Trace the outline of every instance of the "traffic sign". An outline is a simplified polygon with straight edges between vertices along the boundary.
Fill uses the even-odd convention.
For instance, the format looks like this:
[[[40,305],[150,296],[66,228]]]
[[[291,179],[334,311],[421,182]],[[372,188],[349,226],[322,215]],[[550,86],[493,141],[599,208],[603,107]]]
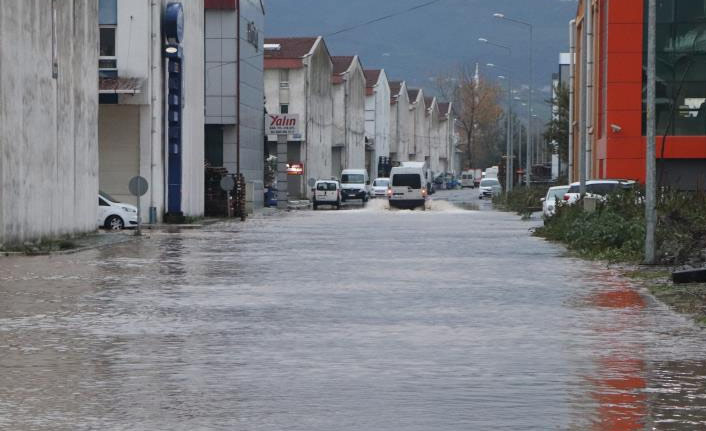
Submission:
[[[129,182],[129,190],[131,194],[138,197],[142,196],[147,193],[148,189],[148,184],[147,180],[143,177],[139,176],[134,176]]]

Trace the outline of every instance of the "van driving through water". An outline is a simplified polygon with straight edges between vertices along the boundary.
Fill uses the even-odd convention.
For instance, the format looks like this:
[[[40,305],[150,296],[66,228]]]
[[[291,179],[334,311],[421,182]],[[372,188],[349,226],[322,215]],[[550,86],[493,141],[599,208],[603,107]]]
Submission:
[[[391,208],[410,209],[420,208],[425,210],[428,197],[428,191],[425,179],[425,173],[423,167],[419,166],[410,167],[406,166],[401,166],[392,168],[390,176],[390,185],[388,191],[389,204]]]

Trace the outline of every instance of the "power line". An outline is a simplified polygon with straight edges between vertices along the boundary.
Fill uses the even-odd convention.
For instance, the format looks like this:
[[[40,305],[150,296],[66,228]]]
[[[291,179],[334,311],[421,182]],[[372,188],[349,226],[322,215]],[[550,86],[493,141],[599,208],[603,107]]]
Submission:
[[[392,18],[423,8],[427,7],[440,2],[441,0],[433,0],[396,12],[394,12],[377,18],[342,29],[325,35],[325,37],[329,37],[333,36],[360,28],[369,25],[383,21]]]

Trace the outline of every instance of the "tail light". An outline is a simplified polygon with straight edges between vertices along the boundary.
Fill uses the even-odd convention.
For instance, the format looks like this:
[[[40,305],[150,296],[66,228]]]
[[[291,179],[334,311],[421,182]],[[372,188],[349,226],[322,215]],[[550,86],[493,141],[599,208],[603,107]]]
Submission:
[[[565,201],[569,201],[570,200],[570,196],[567,194],[566,193],[563,197],[564,202]]]
[[[391,197],[393,193],[391,188],[389,188],[388,187],[387,192],[388,197]]]
[[[427,195],[427,190],[426,188],[422,188],[421,190],[422,194],[422,196],[426,197]]]

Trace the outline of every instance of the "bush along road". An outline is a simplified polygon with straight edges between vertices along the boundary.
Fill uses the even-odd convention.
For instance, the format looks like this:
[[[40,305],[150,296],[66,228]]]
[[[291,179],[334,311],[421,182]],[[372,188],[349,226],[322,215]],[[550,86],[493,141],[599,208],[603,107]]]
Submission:
[[[534,235],[563,244],[574,254],[585,259],[600,260],[626,265],[626,275],[643,283],[654,296],[680,312],[691,314],[702,324],[706,325],[706,284],[695,283],[679,285],[673,283],[670,279],[671,270],[677,268],[698,268],[706,266],[706,193],[664,191],[659,194],[657,240],[659,266],[650,268],[639,265],[643,258],[645,231],[643,191],[637,190],[609,196],[599,204],[594,212],[583,211],[582,201],[572,206],[559,204],[555,215],[545,220],[544,226],[536,229]],[[526,216],[528,212],[538,205],[543,194],[539,188],[516,190],[495,199],[496,207]]]

